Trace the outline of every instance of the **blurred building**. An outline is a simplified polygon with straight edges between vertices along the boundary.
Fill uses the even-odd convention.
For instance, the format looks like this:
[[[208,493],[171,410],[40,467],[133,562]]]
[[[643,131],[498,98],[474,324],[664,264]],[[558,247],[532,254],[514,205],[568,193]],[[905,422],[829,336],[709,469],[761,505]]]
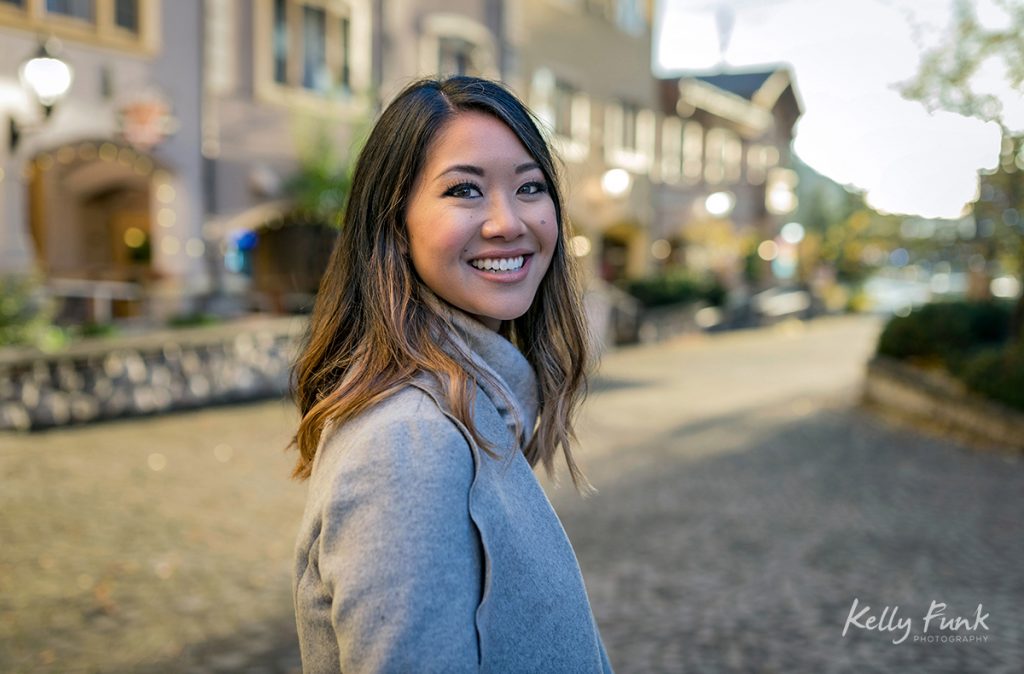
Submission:
[[[141,0],[5,0],[0,5],[0,113],[5,133],[0,141],[0,274],[40,269],[48,279],[51,293],[67,298],[65,310],[81,320],[102,320],[141,313],[143,296],[150,298],[152,311],[170,314],[183,297],[200,291],[207,282],[203,233],[202,169],[200,153],[202,59],[195,36],[202,31],[203,17],[200,3]],[[35,96],[29,86],[41,88]],[[46,57],[29,64],[31,57]]]
[[[729,273],[736,261],[723,261],[718,230],[773,237],[793,195],[787,152],[800,105],[786,70],[656,80],[651,74],[652,0],[302,0],[0,0],[0,111],[14,121],[15,134],[3,145],[0,208],[0,272],[39,267],[56,294],[91,297],[91,319],[145,312],[157,317],[194,308],[198,299],[213,295],[251,301],[253,247],[278,259],[274,273],[292,284],[310,259],[301,251],[324,249],[323,238],[295,243],[303,227],[290,227],[292,177],[305,166],[345,160],[386,102],[416,76],[463,73],[503,79],[538,112],[565,164],[567,209],[574,245],[595,284],[644,275],[673,262]],[[75,73],[70,89],[48,116],[19,79],[19,69],[49,35],[62,39],[60,57]],[[264,308],[295,309],[311,291],[306,283],[294,301],[263,302]]]
[[[656,251],[665,262],[684,264],[691,270],[713,272],[732,286],[740,283],[745,258],[753,257],[761,241],[773,242],[754,259],[754,264],[765,265],[785,242],[777,239],[780,227],[795,210],[797,178],[790,151],[795,123],[803,110],[791,75],[785,65],[749,71],[728,71],[690,75],[684,74],[661,81],[661,131],[660,182],[655,197],[657,239],[661,244]]]

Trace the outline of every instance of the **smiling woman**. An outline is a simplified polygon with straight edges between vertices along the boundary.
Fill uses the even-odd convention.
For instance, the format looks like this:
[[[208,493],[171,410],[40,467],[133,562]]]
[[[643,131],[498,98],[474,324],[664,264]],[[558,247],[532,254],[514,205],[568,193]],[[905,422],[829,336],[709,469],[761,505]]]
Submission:
[[[474,77],[415,82],[382,113],[357,162],[343,227],[318,296],[305,346],[294,369],[295,395],[302,417],[294,442],[300,452],[294,476],[309,480],[309,495],[296,546],[294,592],[303,666],[305,672],[462,672],[611,672],[573,549],[532,468],[542,462],[550,475],[560,447],[575,486],[585,492],[590,487],[570,452],[572,418],[585,390],[589,347],[577,276],[568,248],[553,157],[527,109],[500,84]]]

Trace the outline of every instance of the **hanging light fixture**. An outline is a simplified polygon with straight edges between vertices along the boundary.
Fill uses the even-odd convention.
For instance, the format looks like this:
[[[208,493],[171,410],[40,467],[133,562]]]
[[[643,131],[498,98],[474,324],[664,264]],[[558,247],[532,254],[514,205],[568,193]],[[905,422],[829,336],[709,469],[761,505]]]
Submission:
[[[73,71],[69,64],[59,57],[60,43],[53,37],[40,42],[36,51],[22,63],[19,69],[19,76],[22,86],[28,90],[42,108],[44,117],[48,119],[52,114],[54,107],[69,91],[73,81]],[[17,147],[23,128],[11,117],[9,145],[12,151]]]

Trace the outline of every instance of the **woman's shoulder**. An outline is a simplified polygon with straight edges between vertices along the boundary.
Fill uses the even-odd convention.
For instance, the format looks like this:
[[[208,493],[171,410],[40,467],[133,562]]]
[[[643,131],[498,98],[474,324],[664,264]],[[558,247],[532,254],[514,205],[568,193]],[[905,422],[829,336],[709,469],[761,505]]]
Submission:
[[[468,442],[454,422],[442,412],[432,394],[414,385],[408,385],[369,407],[354,417],[340,424],[328,423],[324,430],[311,478],[311,487],[324,482],[359,480],[423,480],[442,476],[470,478],[473,470],[473,459]]]

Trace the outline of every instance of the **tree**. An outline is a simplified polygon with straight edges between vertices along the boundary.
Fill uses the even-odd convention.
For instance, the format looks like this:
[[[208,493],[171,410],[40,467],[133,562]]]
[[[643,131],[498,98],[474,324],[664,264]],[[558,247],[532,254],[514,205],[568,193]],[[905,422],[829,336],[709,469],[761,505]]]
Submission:
[[[341,219],[350,186],[350,162],[341,160],[326,130],[321,130],[312,149],[303,152],[296,172],[286,181],[283,192],[292,200],[294,211],[290,214],[291,219],[325,225],[337,228],[341,226]]]
[[[298,131],[304,136],[296,139],[300,149],[297,169],[284,183],[282,194],[289,202],[288,210],[259,228],[257,241],[252,251],[253,288],[264,294],[274,312],[279,313],[295,309],[308,310],[310,299],[317,292],[342,222],[351,184],[351,171],[367,124],[358,121],[350,131],[350,137],[357,139],[349,146],[347,159],[339,150],[330,125],[326,120],[304,119],[299,121]]]
[[[1024,278],[1024,186],[1024,129],[1011,128],[1003,101],[997,92],[990,89],[984,78],[996,73],[1017,94],[1024,92],[1024,0],[992,0],[992,5],[1006,13],[1006,25],[995,27],[984,25],[978,18],[973,1],[955,0],[953,29],[942,44],[924,53],[916,78],[901,87],[900,92],[906,98],[921,102],[931,110],[941,109],[997,123],[1002,130],[1003,146],[998,168],[981,179],[981,197],[975,206],[976,221],[988,230],[990,244],[988,252],[990,259],[995,250],[993,236],[998,228],[1012,240],[1016,253],[1018,275]],[[1018,298],[1012,321],[1012,332],[1015,338],[1024,337],[1024,291]]]

